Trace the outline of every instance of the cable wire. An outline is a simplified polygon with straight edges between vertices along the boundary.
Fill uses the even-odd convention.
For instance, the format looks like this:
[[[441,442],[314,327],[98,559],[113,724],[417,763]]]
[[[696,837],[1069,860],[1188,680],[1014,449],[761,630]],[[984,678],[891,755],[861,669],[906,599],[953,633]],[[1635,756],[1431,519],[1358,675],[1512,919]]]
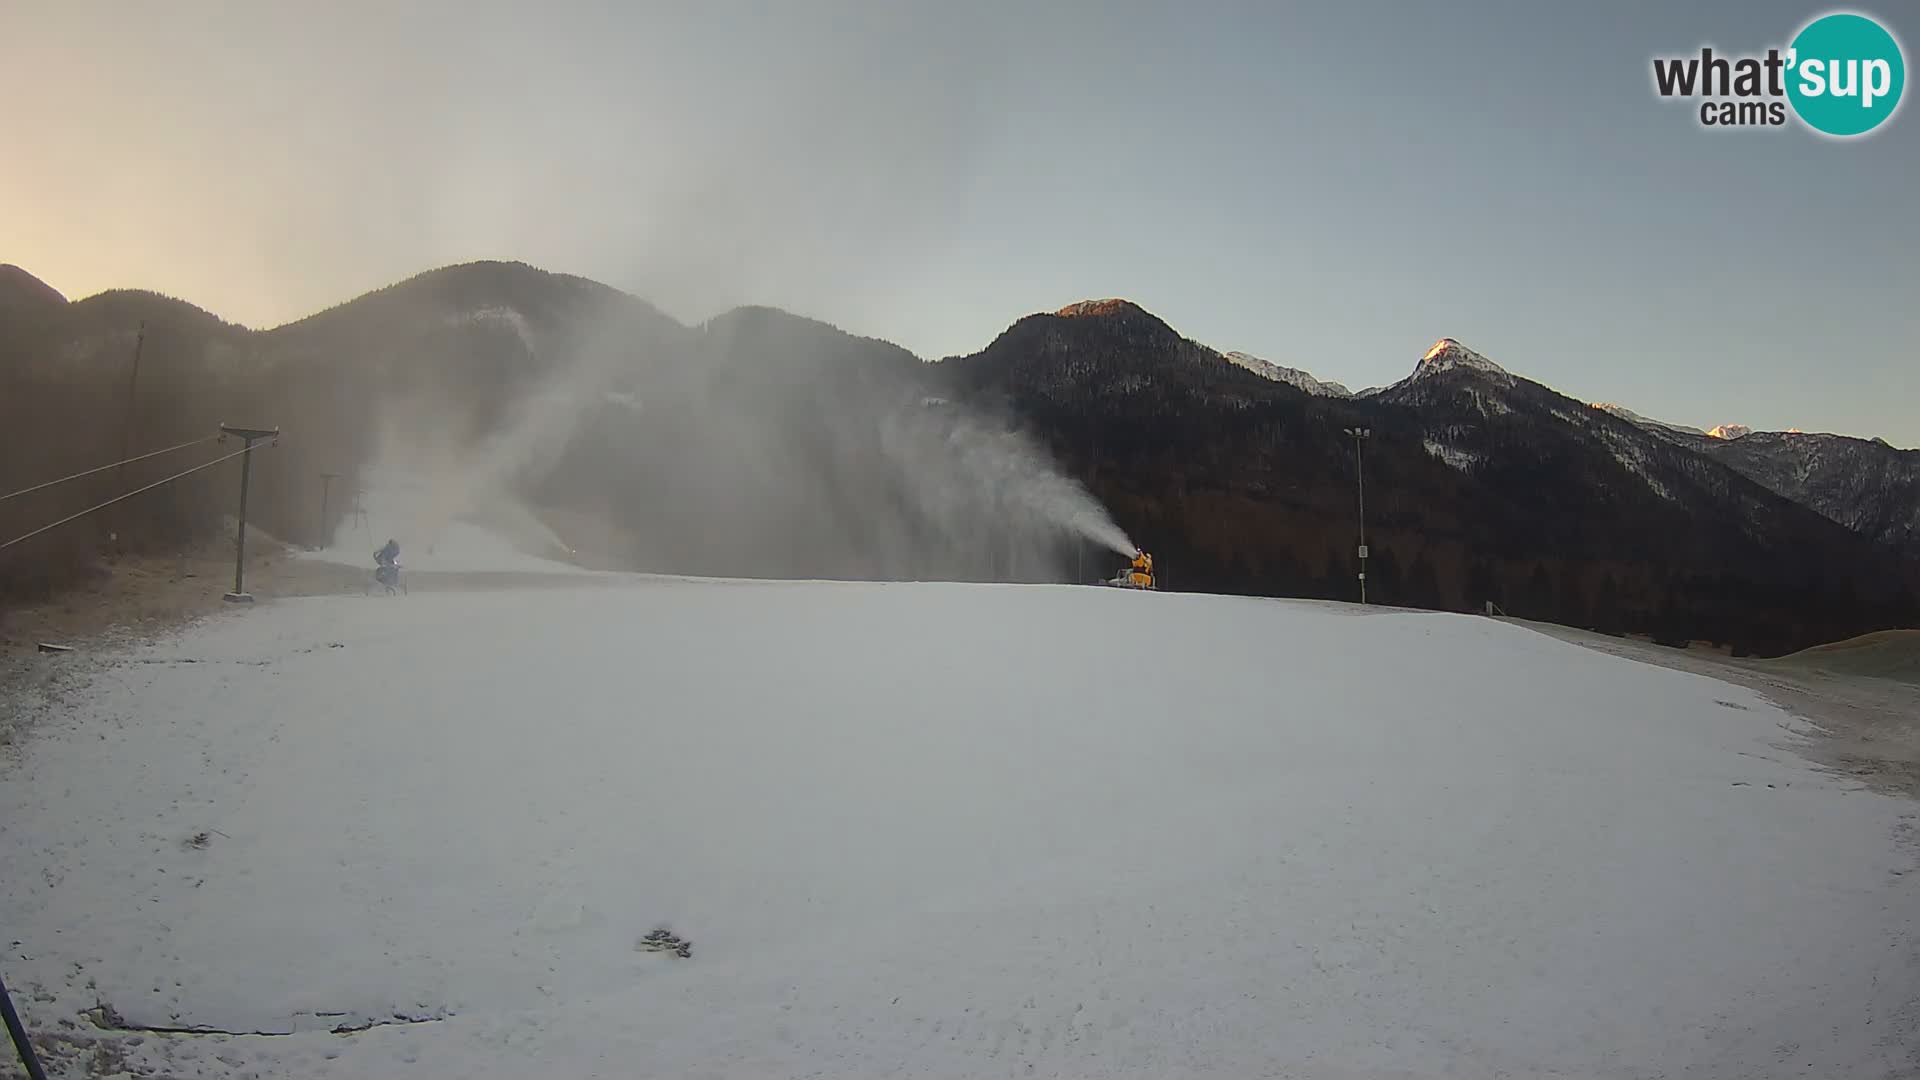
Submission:
[[[219,435],[205,437],[101,466],[0,496],[0,503],[8,500],[131,463],[205,443],[217,440]]]
[[[2,550],[136,495],[247,453],[253,447],[249,446],[118,496],[15,538],[0,544]]]

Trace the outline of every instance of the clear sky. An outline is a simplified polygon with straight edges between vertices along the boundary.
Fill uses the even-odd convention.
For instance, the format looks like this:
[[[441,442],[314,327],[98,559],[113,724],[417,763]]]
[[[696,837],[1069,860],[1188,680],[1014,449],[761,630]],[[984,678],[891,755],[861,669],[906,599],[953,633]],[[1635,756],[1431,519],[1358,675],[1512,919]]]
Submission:
[[[158,288],[250,325],[271,326],[427,268],[475,258],[518,259],[625,287],[690,322],[743,302],[778,305],[935,356],[977,350],[1018,316],[1088,297],[1129,296],[1204,344],[1247,351],[1358,387],[1400,378],[1436,337],[1452,336],[1510,368],[1586,400],[1610,400],[1672,422],[1831,430],[1920,444],[1920,115],[1911,104],[1866,140],[1828,141],[1799,128],[1708,132],[1691,106],[1654,97],[1651,57],[1781,45],[1824,6],[1767,2],[1560,4],[975,2],[395,3],[120,3],[0,1],[0,262],[17,262],[75,298],[113,285]],[[1913,63],[1920,7],[1865,7],[1901,36]]]

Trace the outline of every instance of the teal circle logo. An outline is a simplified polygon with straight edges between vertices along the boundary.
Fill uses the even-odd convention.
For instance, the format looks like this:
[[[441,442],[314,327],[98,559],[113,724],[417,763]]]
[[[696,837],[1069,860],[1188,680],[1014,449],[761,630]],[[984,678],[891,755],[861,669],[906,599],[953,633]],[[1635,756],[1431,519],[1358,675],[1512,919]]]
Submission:
[[[1830,136],[1849,137],[1869,133],[1894,114],[1904,90],[1904,56],[1893,35],[1873,19],[1853,13],[1834,13],[1816,19],[1803,28],[1793,40],[1789,48],[1787,93],[1795,113],[1812,128]]]

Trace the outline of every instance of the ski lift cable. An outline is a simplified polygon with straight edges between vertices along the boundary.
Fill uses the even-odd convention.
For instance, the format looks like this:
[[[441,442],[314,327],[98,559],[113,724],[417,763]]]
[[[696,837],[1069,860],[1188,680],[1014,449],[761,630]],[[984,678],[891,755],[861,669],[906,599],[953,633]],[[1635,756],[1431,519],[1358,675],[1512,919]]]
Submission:
[[[134,496],[239,456],[248,452],[249,447],[234,451],[204,463],[120,495],[7,541],[0,543],[0,551],[36,536]]]
[[[200,438],[97,467],[0,496],[0,502],[12,499],[121,466],[217,440],[219,435]]]

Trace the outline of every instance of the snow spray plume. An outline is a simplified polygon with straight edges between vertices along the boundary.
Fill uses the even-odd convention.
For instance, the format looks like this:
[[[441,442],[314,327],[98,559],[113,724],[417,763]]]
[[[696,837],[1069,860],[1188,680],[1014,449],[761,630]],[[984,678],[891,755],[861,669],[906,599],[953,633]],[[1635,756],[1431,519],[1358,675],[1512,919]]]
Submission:
[[[827,326],[768,309],[741,309],[693,331],[657,319],[634,318],[631,297],[624,304],[544,321],[497,326],[490,347],[505,352],[530,344],[518,366],[546,372],[537,382],[520,375],[488,392],[481,433],[441,439],[436,454],[419,453],[418,418],[408,417],[410,471],[430,477],[408,500],[414,540],[427,543],[450,520],[492,510],[499,527],[523,537],[546,528],[523,508],[530,503],[567,514],[569,531],[589,529],[608,567],[726,576],[1061,581],[1086,573],[1077,557],[1093,544],[1129,556],[1135,547],[1082,485],[1063,475],[1034,440],[936,392],[943,373],[894,346],[847,336]],[[454,405],[422,401],[421,410],[455,413]],[[520,508],[519,520],[501,518],[500,507]]]
[[[424,536],[432,536],[451,519],[500,499],[523,473],[542,473],[557,460],[588,411],[586,406],[601,390],[608,376],[603,366],[583,359],[536,391],[515,410],[505,427],[491,435],[452,469],[442,472],[415,528]]]
[[[1057,471],[1037,443],[935,393],[941,373],[894,346],[847,336],[831,327],[768,309],[742,309],[699,328],[688,356],[658,371],[641,391],[650,406],[641,418],[602,410],[618,430],[599,427],[588,440],[595,453],[570,455],[559,475],[598,498],[631,534],[641,567],[673,572],[782,577],[1068,580],[1075,551],[1093,543],[1129,555],[1134,547],[1086,490]]]
[[[420,393],[383,399],[381,448],[367,486],[369,508],[383,520],[374,523],[415,549],[429,549],[449,523],[458,518],[480,518],[527,550],[566,551],[567,545],[519,498],[524,478],[544,476],[560,456],[613,376],[616,352],[537,334],[525,316],[511,308],[491,307],[444,317],[456,346],[475,348],[490,361],[482,367],[507,385],[490,384],[463,371],[451,400]],[[490,422],[477,433],[458,419],[478,402],[493,404]]]
[[[953,476],[936,478],[964,485],[969,502],[985,502],[1002,510],[1000,525],[1018,527],[1021,522],[1046,523],[1065,535],[1082,538],[1129,557],[1137,549],[1124,532],[1113,522],[1107,512],[1080,483],[1062,474],[1034,442],[1014,430],[989,426],[979,417],[965,410],[923,421],[944,427],[946,448],[953,454],[957,468]]]

